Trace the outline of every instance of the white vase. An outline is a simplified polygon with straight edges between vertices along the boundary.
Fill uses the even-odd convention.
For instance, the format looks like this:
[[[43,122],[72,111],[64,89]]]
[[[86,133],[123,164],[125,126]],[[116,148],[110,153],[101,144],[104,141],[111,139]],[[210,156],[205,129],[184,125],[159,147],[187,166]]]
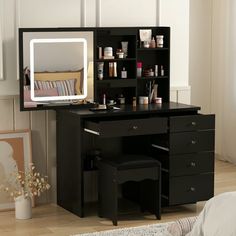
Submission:
[[[32,205],[31,198],[29,197],[20,196],[15,199],[15,215],[16,219],[28,219],[32,218]]]

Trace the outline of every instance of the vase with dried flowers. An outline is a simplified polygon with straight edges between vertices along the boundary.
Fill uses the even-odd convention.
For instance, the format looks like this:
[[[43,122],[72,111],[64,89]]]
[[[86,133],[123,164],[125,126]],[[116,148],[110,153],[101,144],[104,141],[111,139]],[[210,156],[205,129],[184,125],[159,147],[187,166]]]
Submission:
[[[10,195],[15,201],[15,213],[16,219],[28,219],[32,218],[32,198],[42,195],[40,194],[50,188],[49,182],[48,184],[47,176],[43,176],[38,172],[35,171],[35,166],[32,162],[29,167],[26,171],[18,171],[11,173],[10,178],[8,179],[6,184],[1,186],[2,189]]]

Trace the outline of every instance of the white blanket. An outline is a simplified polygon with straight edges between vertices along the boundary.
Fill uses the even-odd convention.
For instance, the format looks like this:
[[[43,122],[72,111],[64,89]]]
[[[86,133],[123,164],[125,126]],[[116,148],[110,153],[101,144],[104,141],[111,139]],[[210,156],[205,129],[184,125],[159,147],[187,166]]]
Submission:
[[[193,227],[192,231],[185,236],[236,236],[236,192],[228,192],[216,196],[209,200],[204,207],[204,208],[198,217]]]

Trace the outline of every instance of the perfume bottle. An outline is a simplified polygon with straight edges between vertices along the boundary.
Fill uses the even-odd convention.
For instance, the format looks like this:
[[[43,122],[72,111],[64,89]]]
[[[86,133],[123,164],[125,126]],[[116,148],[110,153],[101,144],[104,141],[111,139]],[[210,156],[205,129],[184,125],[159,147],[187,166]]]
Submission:
[[[127,78],[127,70],[126,72],[125,68],[124,66],[121,72],[121,78]]]

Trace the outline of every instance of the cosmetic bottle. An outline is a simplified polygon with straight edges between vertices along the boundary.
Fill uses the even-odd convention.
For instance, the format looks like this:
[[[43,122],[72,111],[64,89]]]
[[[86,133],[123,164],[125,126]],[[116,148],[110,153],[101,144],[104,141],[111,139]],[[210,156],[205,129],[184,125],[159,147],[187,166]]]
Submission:
[[[103,94],[102,97],[102,104],[105,105],[106,105],[106,94]]]
[[[134,107],[137,105],[136,97],[133,97],[132,104]]]
[[[113,62],[109,62],[109,77],[113,77],[114,71],[114,67]]]
[[[155,77],[159,76],[158,75],[158,65],[155,65]]]
[[[127,70],[126,72],[125,67],[123,67],[123,70],[121,72],[121,78],[127,78]]]
[[[98,64],[97,71],[97,76],[99,80],[102,80],[103,78],[103,73],[104,63],[103,62],[99,62]]]
[[[117,62],[114,62],[113,65],[113,76],[116,77],[117,77]]]
[[[162,48],[164,44],[164,39],[163,41],[164,37],[163,35],[156,35],[156,47],[158,48]]]
[[[155,48],[156,47],[156,43],[154,37],[153,37],[150,43],[150,48]]]
[[[127,58],[128,54],[128,41],[122,41],[121,43],[122,49],[124,53],[124,58]]]
[[[162,64],[161,67],[161,76],[164,76],[164,68]]]
[[[98,47],[98,58],[101,59],[102,59],[102,47]]]
[[[137,77],[142,77],[142,62],[137,62]]]

